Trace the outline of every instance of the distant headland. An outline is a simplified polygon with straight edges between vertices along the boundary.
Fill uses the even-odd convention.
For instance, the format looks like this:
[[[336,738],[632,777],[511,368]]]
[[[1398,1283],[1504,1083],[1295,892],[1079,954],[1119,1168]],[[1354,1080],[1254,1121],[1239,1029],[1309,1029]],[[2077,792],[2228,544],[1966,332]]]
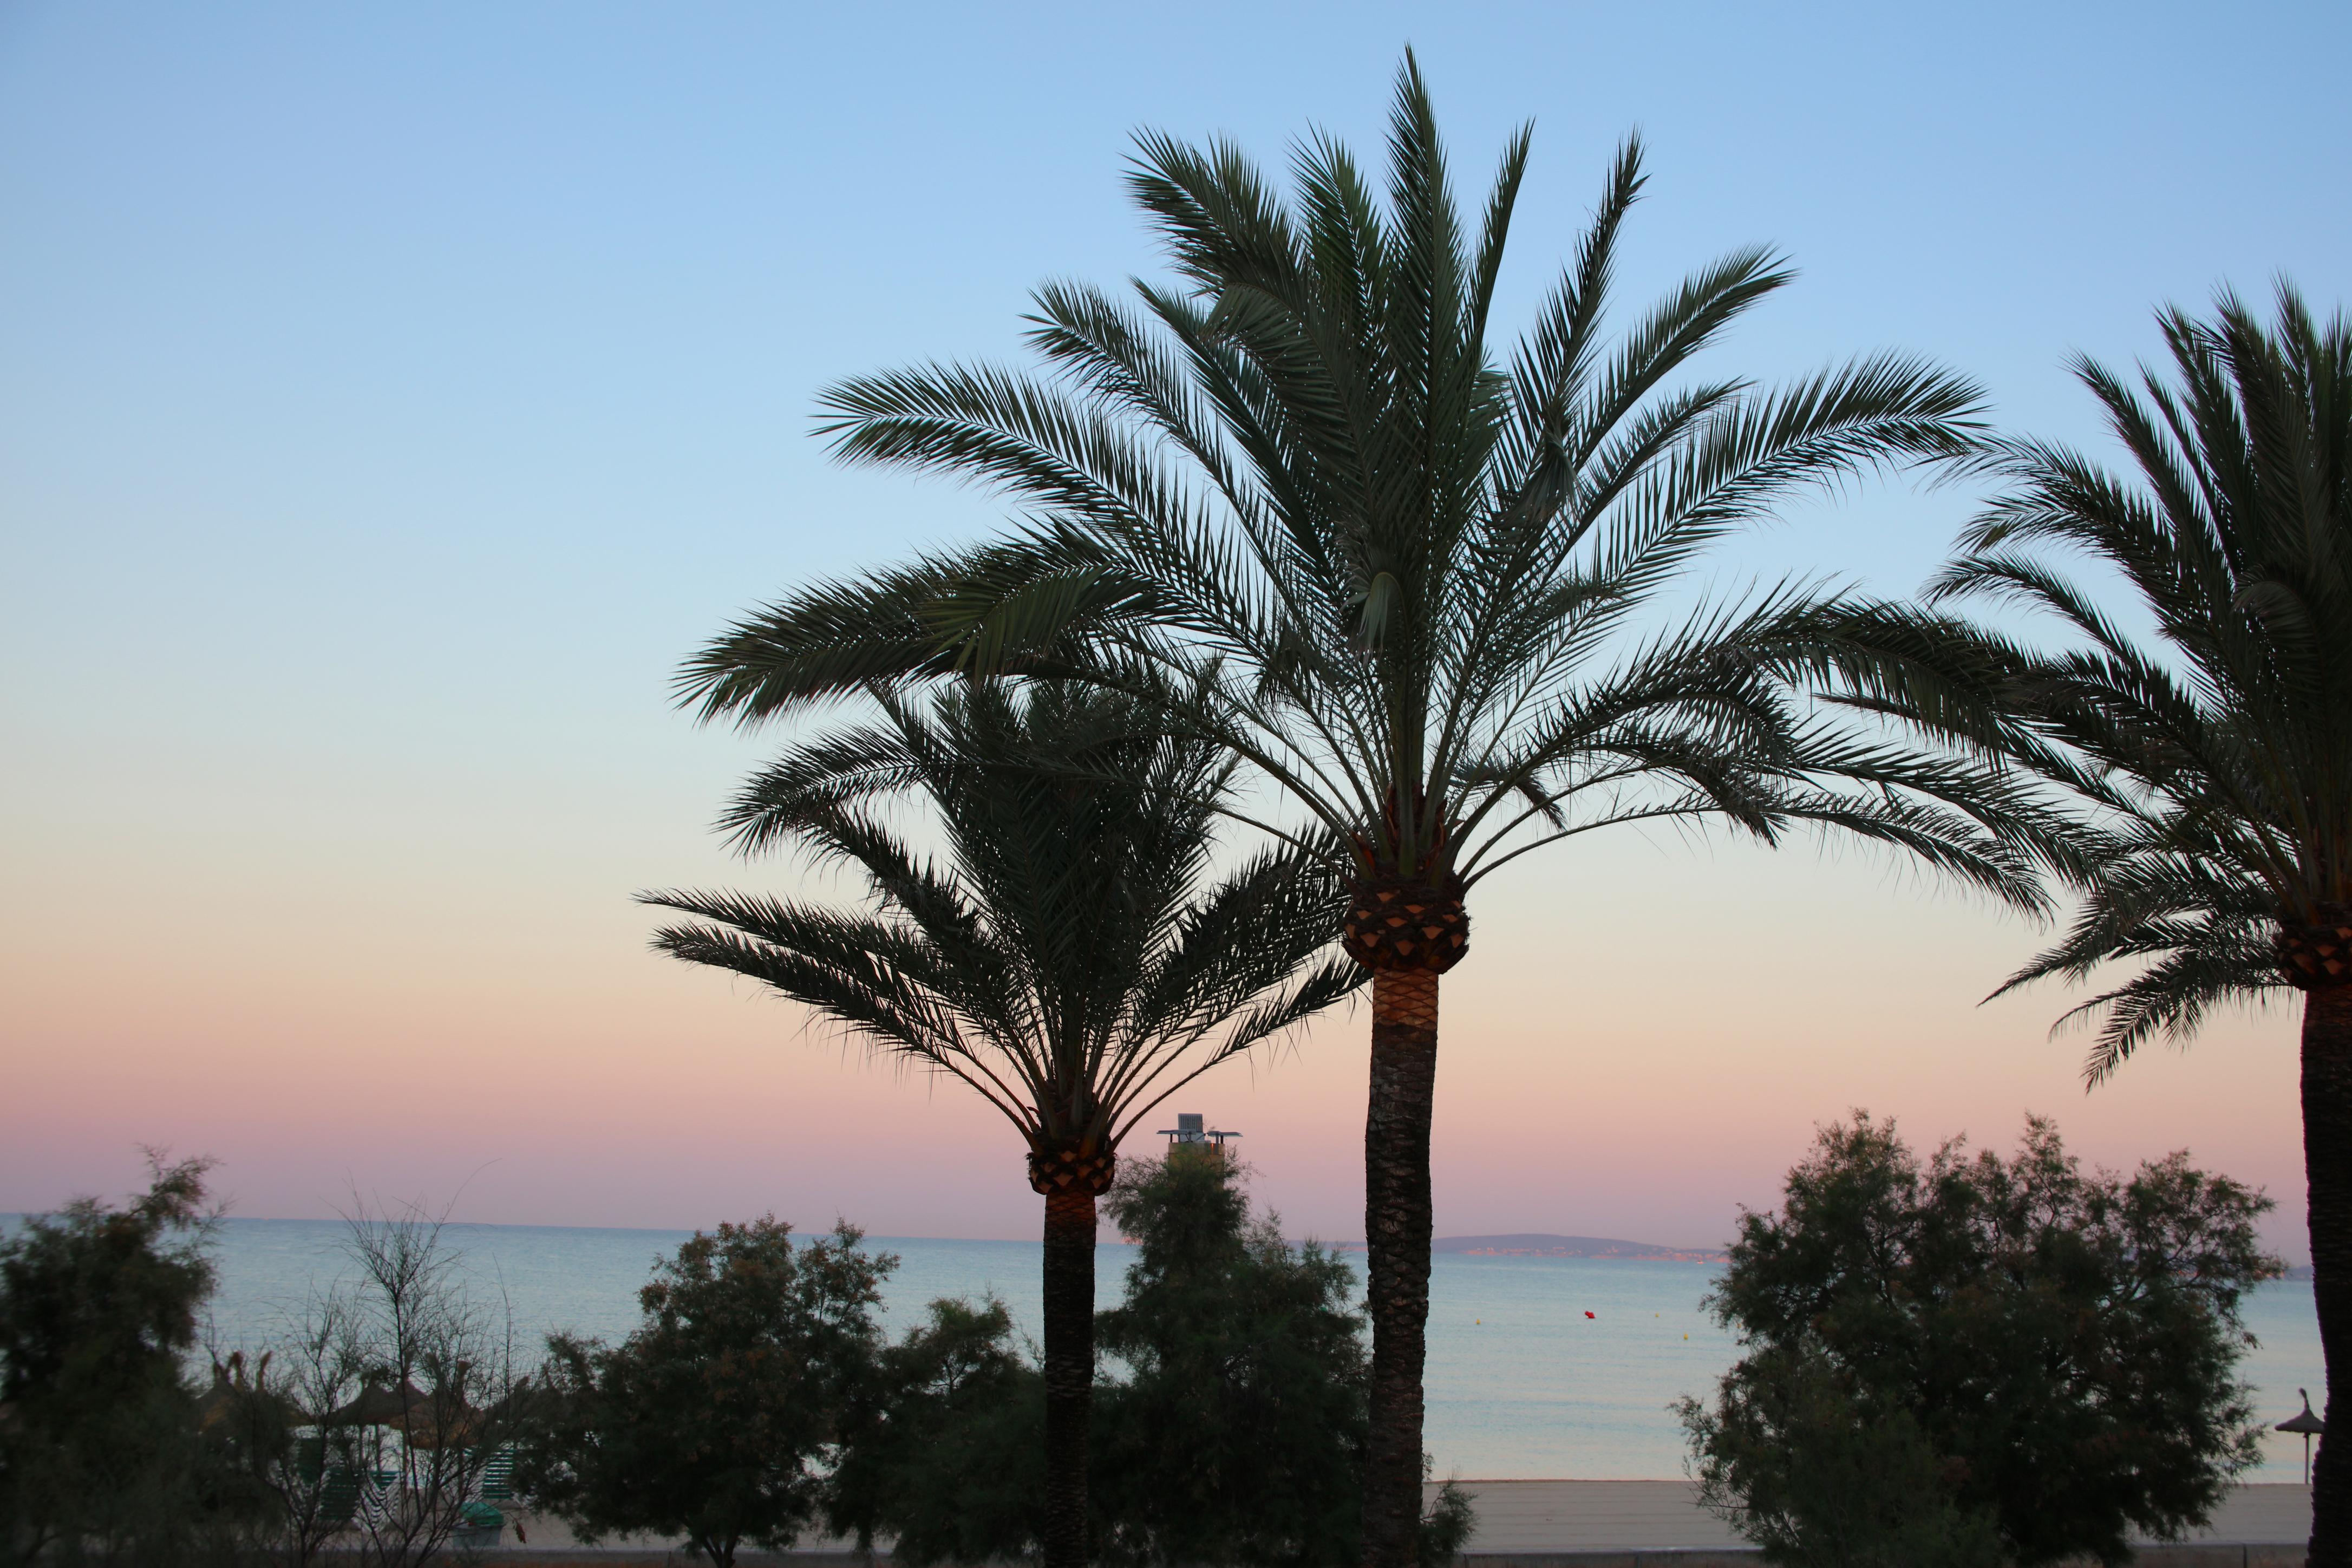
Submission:
[[[1724,1259],[1722,1249],[1685,1249],[1620,1239],[1532,1233],[1498,1235],[1437,1238],[1431,1243],[1433,1252],[1487,1256],[1517,1256],[1601,1258],[1653,1261],[1714,1262]]]

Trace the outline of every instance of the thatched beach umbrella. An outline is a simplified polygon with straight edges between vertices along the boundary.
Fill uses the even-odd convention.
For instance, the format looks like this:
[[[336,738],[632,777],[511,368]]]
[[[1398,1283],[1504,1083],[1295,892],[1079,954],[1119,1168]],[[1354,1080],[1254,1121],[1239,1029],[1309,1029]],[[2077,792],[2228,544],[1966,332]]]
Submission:
[[[415,1412],[403,1434],[404,1442],[412,1448],[429,1449],[448,1447],[469,1448],[476,1446],[482,1425],[482,1412],[462,1402],[453,1409],[423,1408]]]
[[[226,1418],[241,1396],[248,1391],[244,1374],[242,1352],[234,1352],[225,1363],[215,1358],[212,1364],[212,1381],[206,1392],[198,1402],[197,1415],[200,1426],[209,1427]]]
[[[405,1447],[419,1449],[468,1445],[484,1414],[466,1401],[457,1386],[449,1386],[430,1394],[417,1388],[412,1381],[405,1380],[396,1393],[374,1383],[367,1384],[356,1399],[327,1415],[326,1426],[370,1426],[397,1429]]]
[[[247,1424],[249,1431],[253,1423],[288,1426],[299,1426],[308,1419],[295,1402],[270,1389],[267,1382],[271,1353],[265,1352],[248,1374],[241,1351],[232,1353],[226,1362],[214,1361],[212,1383],[197,1405],[197,1419],[201,1427],[210,1429],[233,1419]]]
[[[2303,1408],[2299,1414],[2277,1424],[2274,1430],[2302,1434],[2305,1440],[2305,1484],[2308,1486],[2310,1479],[2310,1446],[2313,1436],[2324,1433],[2326,1427],[2324,1420],[2315,1415],[2309,1405],[2307,1391],[2300,1388],[2298,1392],[2303,1400]]]
[[[396,1393],[373,1381],[365,1384],[357,1398],[326,1415],[324,1424],[330,1426],[405,1426],[423,1417],[420,1413],[429,1411],[430,1398],[409,1380],[404,1379]]]

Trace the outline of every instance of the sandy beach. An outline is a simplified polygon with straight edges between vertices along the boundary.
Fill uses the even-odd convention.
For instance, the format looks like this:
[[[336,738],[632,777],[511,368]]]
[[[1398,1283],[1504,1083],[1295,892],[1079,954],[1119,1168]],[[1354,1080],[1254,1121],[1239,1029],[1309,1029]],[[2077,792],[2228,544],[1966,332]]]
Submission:
[[[1718,1556],[1750,1564],[1756,1556],[1722,1521],[1698,1506],[1689,1483],[1662,1480],[1467,1479],[1459,1483],[1474,1496],[1479,1525],[1466,1556],[1482,1568],[1639,1568],[1668,1561],[1679,1568],[1705,1568]],[[2257,1484],[2237,1487],[2207,1530],[2184,1543],[2147,1543],[2138,1556],[2179,1568],[2272,1568],[2300,1562],[2309,1526],[2308,1491],[2301,1484]],[[583,1548],[558,1521],[520,1515],[529,1543],[517,1543],[511,1532],[498,1555],[551,1568],[574,1559],[609,1568],[685,1561],[664,1542],[642,1537]],[[856,1561],[847,1541],[811,1541],[788,1554],[739,1552],[738,1563],[789,1563],[813,1568]]]

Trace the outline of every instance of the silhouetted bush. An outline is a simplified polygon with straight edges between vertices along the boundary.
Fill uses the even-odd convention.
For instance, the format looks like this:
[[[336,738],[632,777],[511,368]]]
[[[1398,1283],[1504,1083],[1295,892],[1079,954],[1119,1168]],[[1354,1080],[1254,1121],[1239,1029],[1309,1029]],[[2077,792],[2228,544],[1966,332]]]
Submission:
[[[1180,1150],[1164,1163],[1129,1163],[1106,1205],[1115,1225],[1139,1245],[1119,1306],[1099,1315],[1098,1345],[1128,1372],[1098,1395],[1098,1503],[1104,1559],[1136,1563],[1337,1564],[1360,1560],[1360,1460],[1367,1427],[1369,1368],[1349,1265],[1318,1246],[1286,1243],[1272,1215],[1253,1221],[1234,1165],[1217,1152]]]
[[[151,1153],[152,1185],[121,1209],[94,1199],[77,1199],[56,1215],[31,1216],[0,1243],[0,1562],[189,1562],[210,1554],[205,1526],[243,1501],[215,1468],[198,1433],[197,1394],[184,1373],[214,1280],[205,1248],[211,1227],[201,1159],[168,1165]]]
[[[1814,1568],[1968,1568],[2007,1562],[2031,1566],[2086,1554],[2120,1563],[2128,1530],[2172,1540],[2203,1521],[2258,1449],[2236,1362],[2250,1341],[2237,1312],[2243,1290],[2281,1269],[2259,1247],[2253,1222],[2272,1205],[2261,1194],[2192,1168],[2183,1154],[2143,1165],[2133,1178],[2082,1172],[2048,1121],[2029,1120],[2022,1149],[2008,1161],[1947,1144],[1924,1167],[1888,1126],[1860,1116],[1822,1131],[1812,1156],[1790,1173],[1781,1213],[1743,1215],[1727,1273],[1708,1304],[1745,1347],[1711,1405],[1680,1402],[1704,1497],[1778,1563]]]
[[[824,1475],[853,1407],[874,1399],[879,1335],[872,1318],[880,1282],[898,1260],[860,1250],[861,1234],[844,1223],[831,1236],[793,1247],[788,1226],[770,1217],[690,1238],[639,1293],[646,1322],[618,1347],[553,1335],[540,1387],[529,1405],[514,1472],[517,1486],[593,1542],[606,1533],[648,1531],[676,1535],[724,1568],[742,1542],[782,1551],[811,1522],[824,1500]]]
[[[1042,1531],[1045,1478],[1043,1376],[1030,1355],[1024,1354],[1003,1302],[941,1300],[929,1303],[929,1320],[879,1355],[877,1398],[853,1415],[826,1503],[831,1528],[869,1547],[877,1532],[896,1536],[893,1556],[908,1563],[980,1563],[1032,1556]]]
[[[1367,1360],[1349,1265],[1322,1247],[1283,1241],[1273,1215],[1253,1220],[1237,1168],[1215,1154],[1181,1154],[1164,1163],[1127,1161],[1107,1206],[1116,1224],[1140,1247],[1119,1304],[1097,1317],[1097,1343],[1108,1360],[1096,1395],[1090,1491],[1097,1559],[1108,1563],[1333,1565],[1360,1561],[1361,1465],[1368,1426]],[[933,1302],[930,1321],[882,1355],[884,1396],[845,1447],[829,1513],[835,1529],[866,1539],[894,1534],[896,1558],[913,1563],[1018,1560],[1034,1554],[1041,1525],[1043,1382],[1000,1303]],[[1468,1499],[1449,1487],[1423,1525],[1424,1560],[1450,1561],[1471,1532]]]

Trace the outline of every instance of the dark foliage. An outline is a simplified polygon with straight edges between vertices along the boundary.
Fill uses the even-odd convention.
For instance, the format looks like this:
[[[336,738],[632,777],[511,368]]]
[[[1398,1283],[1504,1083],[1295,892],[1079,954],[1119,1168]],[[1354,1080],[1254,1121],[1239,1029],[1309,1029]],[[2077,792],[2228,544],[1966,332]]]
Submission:
[[[1118,1306],[1099,1315],[1097,1340],[1124,1373],[1097,1384],[1091,1470],[1092,1534],[1098,1561],[1135,1564],[1335,1564],[1359,1562],[1368,1367],[1349,1265],[1322,1247],[1283,1241],[1272,1215],[1254,1220],[1235,1167],[1218,1156],[1180,1156],[1164,1163],[1129,1163],[1108,1201],[1112,1218],[1141,1247]],[[831,1520],[844,1532],[896,1534],[895,1558],[915,1563],[1020,1560],[1036,1551],[1043,1379],[1019,1349],[1003,1305],[933,1302],[930,1321],[885,1354],[888,1396],[844,1456]],[[1468,1499],[1449,1487],[1423,1522],[1423,1561],[1450,1562],[1472,1531]]]
[[[300,1331],[249,1364],[242,1352],[214,1361],[209,1387],[192,1385],[185,1373],[213,1279],[202,1160],[165,1166],[157,1159],[151,1191],[121,1211],[82,1199],[0,1244],[0,1562],[303,1566],[331,1546],[363,1568],[413,1568],[442,1552],[467,1506],[479,1504],[486,1457],[505,1441],[517,1403],[494,1321],[466,1304],[436,1219],[359,1213],[352,1221],[350,1252],[361,1281],[320,1300]],[[375,1418],[352,1419],[352,1408],[370,1405]]]
[[[215,1277],[205,1250],[210,1226],[204,1180],[209,1161],[168,1163],[152,1152],[149,1191],[119,1209],[95,1199],[78,1199],[57,1215],[34,1216],[0,1242],[0,1562],[192,1560],[206,1549],[202,1530],[239,1503],[199,1436],[196,1395],[184,1372]]]
[[[2203,1521],[2255,1449],[2249,1408],[2232,1373],[2249,1338],[2237,1315],[2242,1291],[2281,1269],[2259,1247],[2253,1223],[2270,1200],[2172,1154],[2130,1177],[2082,1172],[2048,1121],[2029,1120],[2022,1148],[2010,1160],[1947,1144],[1923,1167],[1891,1127],[1862,1117],[1823,1130],[1812,1157],[1790,1173],[1780,1214],[1744,1215],[1727,1275],[1709,1304],[1746,1347],[1711,1405],[1681,1404],[1705,1494],[1779,1563],[1833,1566],[1919,1563],[2041,1564],[2084,1555],[2121,1563],[2129,1529],[2171,1540]]]
[[[2319,321],[2293,289],[2281,286],[2274,328],[2229,295],[2205,321],[2171,309],[2159,315],[2172,374],[2143,368],[2137,383],[2085,358],[2074,366],[2133,466],[2120,475],[2063,446],[2024,439],[1998,443],[1984,461],[2005,483],[1929,590],[1937,599],[2021,607],[2047,616],[2074,646],[2030,651],[1981,633],[2020,726],[2012,749],[2095,811],[2110,836],[2091,864],[2078,916],[2063,939],[2008,980],[2008,988],[2052,976],[2080,982],[2116,962],[2129,966],[2119,981],[2070,1015],[2098,1025],[2085,1075],[2099,1081],[2151,1037],[2186,1042],[2218,1006],[2290,997],[2277,940],[2283,924],[2326,923],[2352,904],[2352,329],[2341,316]],[[2137,634],[2068,570],[2079,563],[2119,577],[2153,624],[2154,637]]]
[[[827,1500],[831,1527],[869,1547],[876,1533],[894,1535],[893,1559],[913,1564],[1016,1560],[1034,1556],[1043,1528],[1045,1388],[1042,1373],[1020,1348],[1010,1315],[1000,1301],[937,1300],[929,1306],[930,1321],[883,1352],[880,1361],[883,1394],[861,1415],[845,1449]]]
[[[822,1500],[822,1472],[854,1403],[870,1398],[878,1336],[872,1317],[880,1281],[897,1259],[861,1251],[859,1232],[843,1223],[827,1237],[793,1247],[789,1226],[771,1217],[693,1237],[639,1293],[646,1322],[617,1348],[552,1335],[541,1386],[518,1450],[517,1488],[568,1520],[587,1542],[614,1531],[674,1533],[722,1568],[743,1542],[781,1551],[811,1521]]]
[[[1311,1243],[1297,1247],[1283,1240],[1271,1215],[1254,1222],[1234,1166],[1220,1154],[1181,1150],[1164,1163],[1129,1164],[1107,1205],[1117,1226],[1141,1245],[1120,1305],[1100,1316],[1097,1342],[1129,1369],[1126,1380],[1102,1393],[1097,1485],[1105,1559],[1142,1563],[1341,1564],[1360,1557],[1360,1455],[1367,1421],[1367,1363],[1348,1264]]]
[[[1737,1390],[1710,1413],[1687,1401],[1682,1410],[1699,1444],[1703,1497],[1763,1547],[1769,1561],[1805,1568],[2000,1568],[2008,1560],[1990,1511],[1959,1504],[1954,1462],[1937,1454],[1916,1419],[1902,1405],[1883,1400],[1817,1347],[1757,1349],[1743,1364]]]
[[[1215,744],[1171,740],[1144,703],[1078,686],[1036,683],[1019,692],[999,683],[950,689],[930,701],[883,700],[885,723],[830,732],[793,747],[751,778],[724,818],[746,854],[789,847],[858,875],[870,897],[864,911],[728,892],[648,892],[644,900],[694,916],[657,933],[659,950],[754,979],[839,1025],[857,1042],[966,1084],[1014,1124],[1033,1152],[1108,1152],[1168,1095],[1213,1066],[1287,1031],[1355,989],[1360,977],[1328,950],[1344,904],[1334,882],[1298,853],[1263,853],[1211,880],[1218,813],[1229,804],[1234,761]],[[946,852],[928,856],[890,823],[888,813],[909,804],[932,809]]]
[[[2337,1371],[2352,1365],[2352,326],[2339,311],[2322,318],[2284,280],[2269,321],[2226,291],[2203,319],[2175,308],[2159,312],[2165,360],[2127,375],[2082,357],[2073,365],[2127,463],[2118,469],[2051,441],[1994,442],[1983,460],[2004,484],[1961,540],[1961,552],[1930,586],[1930,597],[2036,611],[2061,634],[2056,647],[2023,647],[1980,627],[1953,637],[2000,676],[2011,752],[2087,809],[2105,840],[2075,876],[2083,896],[2069,931],[2009,978],[2004,990],[2046,978],[2102,984],[2062,1020],[2096,1026],[2084,1075],[2095,1085],[2150,1039],[2187,1045],[2218,1008],[2302,1005],[2301,1097],[2315,1302],[2328,1374],[2326,1419],[2340,1430]],[[2323,1437],[2315,1466],[2311,1559],[2327,1568],[2352,1563],[2352,1448]],[[2140,615],[2122,615],[2100,578],[2123,586]]]

